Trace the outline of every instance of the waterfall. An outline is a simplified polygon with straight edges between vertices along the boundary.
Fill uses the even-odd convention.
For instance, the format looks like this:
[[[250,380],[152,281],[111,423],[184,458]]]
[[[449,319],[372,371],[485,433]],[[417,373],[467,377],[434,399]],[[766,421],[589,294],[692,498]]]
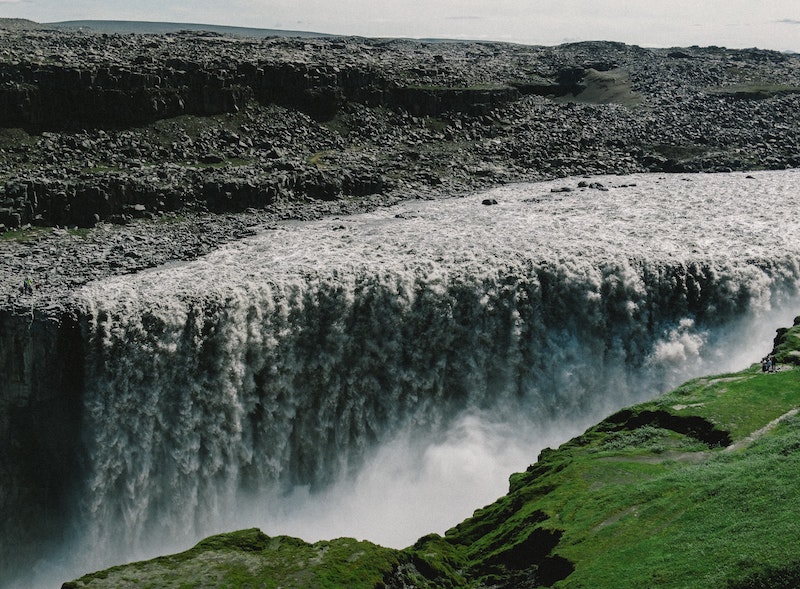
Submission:
[[[74,551],[95,557],[85,570],[149,554],[165,545],[187,547],[203,535],[238,525],[302,490],[322,498],[334,486],[363,479],[387,447],[422,453],[445,445],[452,431],[487,442],[496,427],[527,441],[544,432],[568,434],[619,407],[649,398],[688,377],[710,371],[739,368],[758,359],[781,321],[796,314],[800,281],[800,247],[784,238],[800,229],[796,219],[782,211],[798,209],[797,172],[739,175],[607,177],[599,187],[578,189],[576,180],[499,188],[490,195],[498,205],[482,205],[485,195],[433,201],[416,201],[354,217],[278,225],[197,260],[91,283],[76,294],[84,345],[81,477],[75,484]]]

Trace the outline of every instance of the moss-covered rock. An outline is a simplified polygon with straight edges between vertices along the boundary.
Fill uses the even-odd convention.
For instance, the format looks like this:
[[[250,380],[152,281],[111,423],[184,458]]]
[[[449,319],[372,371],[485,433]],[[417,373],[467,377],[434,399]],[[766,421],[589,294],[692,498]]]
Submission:
[[[186,552],[113,568],[86,576],[62,586],[66,589],[139,587],[178,588],[260,587],[269,588],[317,588],[322,589],[344,587],[371,589],[382,586],[384,576],[400,563],[398,551],[347,538],[309,544],[297,538],[284,536],[270,537],[256,528],[208,537]]]
[[[794,319],[792,328],[784,328],[778,329],[776,337],[774,341],[774,346],[772,354],[774,355],[778,363],[792,364],[796,365],[800,364],[800,315]]]

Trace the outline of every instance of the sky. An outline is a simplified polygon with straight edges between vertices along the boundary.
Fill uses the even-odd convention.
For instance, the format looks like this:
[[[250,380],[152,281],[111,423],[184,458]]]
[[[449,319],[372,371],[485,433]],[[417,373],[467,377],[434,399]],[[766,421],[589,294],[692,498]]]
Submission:
[[[380,37],[444,38],[504,41],[548,45],[587,40],[610,40],[650,47],[714,45],[736,48],[756,47],[775,50],[800,52],[800,2],[794,0],[505,0],[311,0],[107,0],[0,0],[0,17],[24,18],[43,23],[70,20],[128,20],[212,24]]]

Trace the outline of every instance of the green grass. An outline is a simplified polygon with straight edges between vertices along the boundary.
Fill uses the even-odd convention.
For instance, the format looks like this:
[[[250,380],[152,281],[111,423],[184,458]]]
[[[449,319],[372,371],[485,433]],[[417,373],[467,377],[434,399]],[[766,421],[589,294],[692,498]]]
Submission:
[[[240,589],[253,588],[282,589],[334,589],[342,587],[373,589],[381,584],[385,573],[397,563],[397,551],[347,538],[309,544],[299,539],[285,536],[271,538],[255,528],[207,538],[188,551],[173,555],[113,568],[83,577],[69,584],[67,589],[86,587],[147,587],[170,588],[193,587]]]
[[[763,374],[758,366],[734,375],[722,375],[718,377],[698,379],[653,402],[653,406],[666,409],[680,407],[675,412],[680,415],[699,415],[711,420],[720,427],[730,432],[734,441],[745,437],[763,425],[785,413],[799,404],[800,371],[784,370],[777,373]]]
[[[597,490],[573,497],[580,502],[569,522],[559,553],[575,562],[585,563],[557,587],[723,587],[767,567],[778,569],[788,564],[800,562],[800,555],[791,556],[789,547],[796,542],[800,509],[794,505],[800,464],[800,423],[793,419],[744,450],[734,453],[718,452],[708,460],[695,464],[672,462],[649,466],[637,476],[622,476]]]
[[[12,241],[22,243],[33,241],[37,239],[52,228],[38,227],[29,227],[31,228],[19,229],[15,229],[0,233],[0,242],[5,241]]]
[[[759,365],[738,373],[695,379],[661,398],[624,410],[555,450],[544,451],[539,461],[526,472],[511,476],[511,492],[447,533],[447,539],[459,546],[474,583],[515,574],[512,568],[490,564],[499,555],[512,553],[536,529],[562,534],[549,554],[573,563],[575,570],[554,584],[557,588],[681,587],[685,588],[794,586],[800,579],[800,555],[793,552],[800,526],[800,506],[793,500],[800,481],[800,419],[791,416],[750,442],[747,437],[800,405],[800,371],[783,365],[779,373],[762,373]],[[704,436],[684,427],[694,417],[713,427],[712,432],[726,432],[735,446],[733,451],[699,440]],[[541,554],[524,563],[527,571],[536,571]],[[787,334],[788,348],[800,341],[794,332]]]
[[[559,469],[521,483],[518,478],[515,495],[534,493],[544,483],[554,489],[505,521],[504,527],[512,524],[534,505],[549,518],[540,525],[558,527],[564,533],[554,552],[576,564],[575,571],[555,587],[726,587],[749,577],[779,577],[800,563],[800,557],[789,553],[800,529],[800,507],[793,501],[800,478],[800,419],[790,418],[746,447],[732,452],[697,444],[691,437],[668,432],[649,424],[630,430],[607,431],[607,425],[600,424],[576,440],[547,455]],[[692,381],[659,400],[635,407],[632,416],[654,409],[669,410],[676,416],[696,415],[730,429],[733,442],[739,441],[800,404],[800,370],[787,370],[774,374],[763,374],[753,368],[742,373]]]

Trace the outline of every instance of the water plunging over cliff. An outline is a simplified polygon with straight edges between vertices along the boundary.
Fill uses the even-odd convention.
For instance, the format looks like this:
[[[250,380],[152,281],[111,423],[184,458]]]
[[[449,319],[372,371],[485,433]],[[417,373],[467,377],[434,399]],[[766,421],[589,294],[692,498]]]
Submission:
[[[797,313],[800,249],[797,239],[800,173],[739,175],[605,177],[588,180],[593,186],[556,193],[550,189],[578,185],[578,179],[508,187],[461,199],[416,201],[354,217],[281,225],[195,261],[92,283],[77,294],[84,349],[81,476],[76,482],[72,550],[97,557],[78,566],[86,570],[153,553],[164,546],[187,547],[204,533],[261,524],[267,533],[292,533],[292,505],[299,505],[327,523],[321,504],[349,511],[337,488],[361,500],[366,514],[384,513],[388,528],[396,525],[396,510],[412,511],[432,467],[441,471],[457,460],[476,479],[491,461],[514,462],[524,450],[530,463],[543,444],[558,443],[615,408],[647,398],[691,375],[747,365],[765,351],[775,330]],[[396,535],[372,525],[368,539],[401,546],[428,532],[453,525],[469,513],[452,513]],[[383,485],[387,501],[371,512],[367,506]],[[474,509],[495,497],[477,498]]]

